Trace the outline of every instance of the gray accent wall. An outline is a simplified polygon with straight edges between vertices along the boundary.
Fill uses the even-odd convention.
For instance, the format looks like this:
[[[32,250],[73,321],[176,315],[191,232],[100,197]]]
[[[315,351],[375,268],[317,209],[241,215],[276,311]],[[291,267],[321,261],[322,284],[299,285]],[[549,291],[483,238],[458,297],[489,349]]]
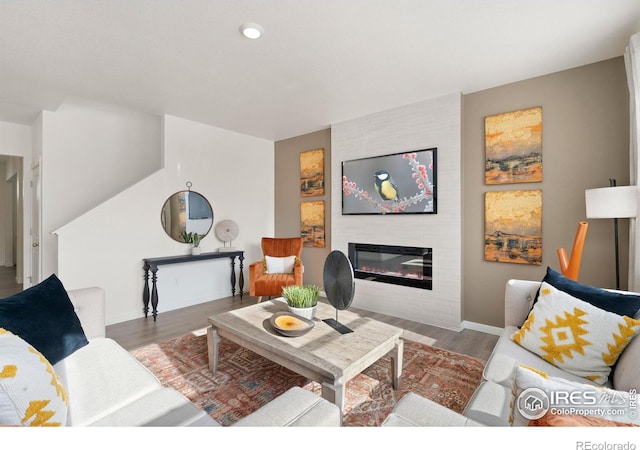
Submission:
[[[466,321],[502,327],[504,323],[504,285],[509,278],[541,280],[548,266],[559,272],[557,249],[562,246],[570,253],[579,221],[587,221],[589,225],[585,241],[579,280],[590,285],[615,288],[615,270],[613,220],[603,219],[586,220],[584,189],[609,186],[609,178],[616,178],[619,185],[629,185],[629,96],[623,58],[620,57],[463,96],[463,155],[462,160],[463,184],[463,316]],[[522,189],[542,189],[542,210],[543,255],[541,266],[488,262],[483,260],[484,193],[490,191],[517,190]],[[542,106],[543,128],[543,182],[488,186],[484,184],[484,117],[533,106]],[[626,288],[628,261],[628,218],[619,221],[621,258],[621,285]]]
[[[300,236],[300,203],[304,201],[321,200],[325,202],[325,248],[304,247],[301,256],[305,269],[303,278],[305,283],[323,286],[322,274],[325,260],[331,249],[331,173],[331,129],[316,132],[284,140],[275,143],[275,237],[287,237]],[[320,148],[324,148],[325,170],[325,195],[316,197],[301,197],[300,190],[300,153]]]

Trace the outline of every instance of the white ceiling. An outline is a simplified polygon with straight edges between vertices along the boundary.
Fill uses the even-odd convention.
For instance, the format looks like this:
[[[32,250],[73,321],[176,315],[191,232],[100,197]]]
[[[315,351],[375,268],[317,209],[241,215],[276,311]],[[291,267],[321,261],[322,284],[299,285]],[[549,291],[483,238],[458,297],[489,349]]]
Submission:
[[[0,0],[0,121],[30,124],[39,110],[55,110],[66,96],[89,98],[157,114],[169,114],[271,140],[279,140],[327,128],[330,124],[454,92],[472,92],[623,55],[630,36],[640,30],[640,0],[167,0]],[[238,26],[248,20],[264,26],[264,36],[255,42],[242,37]]]

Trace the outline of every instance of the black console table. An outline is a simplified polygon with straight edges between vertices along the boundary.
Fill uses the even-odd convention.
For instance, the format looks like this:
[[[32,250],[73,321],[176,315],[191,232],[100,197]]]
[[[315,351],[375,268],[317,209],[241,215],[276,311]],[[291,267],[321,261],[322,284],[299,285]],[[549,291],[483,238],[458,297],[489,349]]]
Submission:
[[[213,259],[226,258],[230,258],[231,262],[231,288],[232,296],[235,296],[236,285],[235,261],[237,257],[239,261],[239,290],[240,300],[242,300],[244,284],[243,266],[244,256],[244,251],[227,251],[225,252],[220,252],[202,253],[198,255],[187,255],[147,258],[143,259],[144,263],[143,269],[144,271],[143,310],[146,319],[149,312],[149,303],[151,303],[153,319],[155,323],[157,315],[158,296],[157,285],[157,272],[160,265],[183,263]],[[152,275],[151,290],[149,288],[149,271]]]

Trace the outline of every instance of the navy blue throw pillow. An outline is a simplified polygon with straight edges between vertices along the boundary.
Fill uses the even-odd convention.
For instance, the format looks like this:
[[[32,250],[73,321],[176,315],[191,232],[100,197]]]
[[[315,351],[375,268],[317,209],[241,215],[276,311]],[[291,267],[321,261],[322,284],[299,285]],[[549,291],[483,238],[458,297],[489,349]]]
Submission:
[[[5,329],[22,338],[42,354],[52,365],[63,359],[88,343],[78,317],[64,287],[55,274],[38,284],[10,297],[0,300],[0,327]]]
[[[587,302],[601,309],[620,315],[624,315],[632,318],[637,314],[640,309],[640,296],[632,294],[625,294],[616,292],[612,292],[599,288],[579,283],[564,276],[548,267],[546,275],[543,280],[558,289],[574,297]]]

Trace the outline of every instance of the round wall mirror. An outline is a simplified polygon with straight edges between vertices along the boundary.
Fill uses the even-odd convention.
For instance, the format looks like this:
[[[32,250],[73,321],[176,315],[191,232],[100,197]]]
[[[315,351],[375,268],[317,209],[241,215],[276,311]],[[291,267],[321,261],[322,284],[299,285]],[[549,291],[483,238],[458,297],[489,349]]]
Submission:
[[[182,236],[184,232],[192,232],[197,233],[203,238],[208,234],[211,229],[213,222],[213,211],[210,203],[204,196],[197,192],[189,190],[177,192],[168,198],[162,207],[161,216],[161,222],[164,230],[171,238],[178,242],[185,243]]]

